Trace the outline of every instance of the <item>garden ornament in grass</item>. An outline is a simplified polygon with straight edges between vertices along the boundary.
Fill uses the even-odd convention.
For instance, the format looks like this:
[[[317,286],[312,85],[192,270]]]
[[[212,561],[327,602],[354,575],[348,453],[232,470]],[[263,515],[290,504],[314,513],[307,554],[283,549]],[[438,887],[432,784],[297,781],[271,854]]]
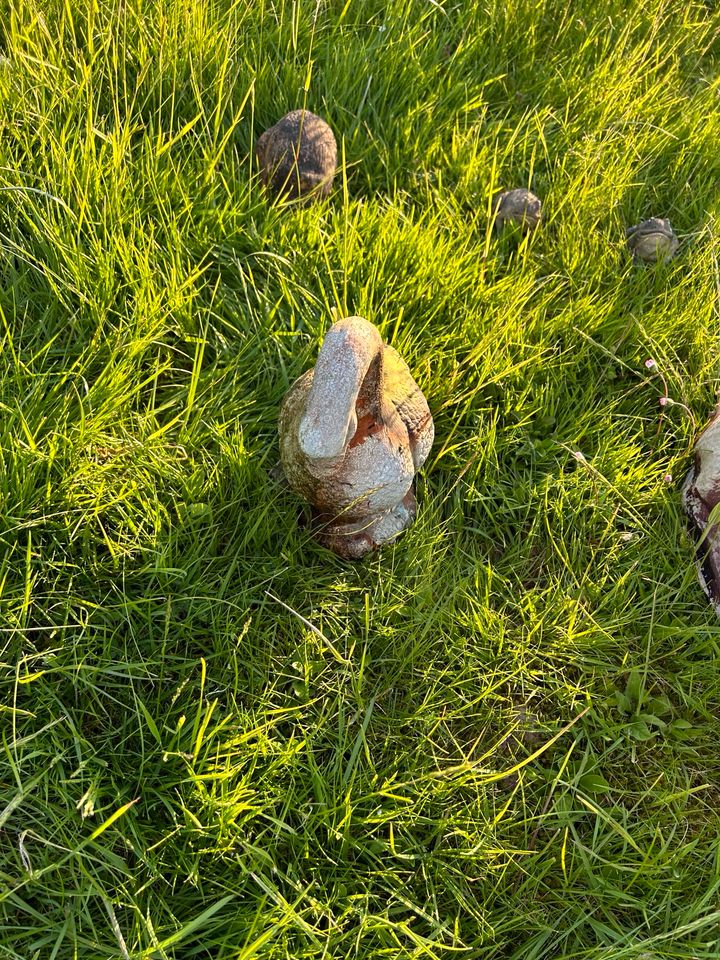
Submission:
[[[626,229],[626,234],[628,246],[635,260],[649,263],[662,262],[667,263],[675,254],[679,246],[679,241],[672,228],[670,221],[666,219],[654,217]]]
[[[540,223],[542,215],[542,205],[540,200],[535,194],[524,188],[517,188],[502,193],[497,196],[494,203],[495,227],[501,230],[508,224],[513,224],[526,231],[535,229]]]
[[[327,196],[331,190],[337,163],[337,149],[335,137],[330,127],[324,120],[307,110],[294,110],[286,115],[261,135],[256,144],[256,152],[262,181],[274,197],[310,202]]]
[[[337,322],[327,331],[315,367],[296,380],[282,402],[279,421],[281,465],[289,486],[312,505],[316,539],[345,559],[357,559],[393,540],[414,521],[417,509],[413,488],[414,476],[428,457],[434,438],[434,425],[428,405],[405,362],[394,349],[384,343],[376,327],[362,317],[348,317]]]
[[[685,480],[682,493],[683,506],[689,518],[692,529],[697,541],[697,562],[699,579],[716,612],[720,616],[720,506],[720,418],[720,405],[718,405],[710,422],[696,442],[694,462]]]

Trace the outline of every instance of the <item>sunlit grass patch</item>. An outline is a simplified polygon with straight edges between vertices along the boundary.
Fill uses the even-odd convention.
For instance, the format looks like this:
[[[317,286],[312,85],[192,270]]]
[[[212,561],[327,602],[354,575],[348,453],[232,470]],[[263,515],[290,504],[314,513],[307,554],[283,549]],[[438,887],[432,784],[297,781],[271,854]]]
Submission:
[[[698,586],[677,497],[696,433],[713,406],[718,380],[718,17],[710,3],[529,3],[343,2],[15,1],[2,5],[0,80],[0,732],[0,957],[16,960],[354,957],[665,958],[718,956],[718,662],[720,629]],[[364,314],[406,358],[435,415],[436,445],[418,484],[420,517],[397,546],[354,566],[315,545],[298,500],[274,480],[278,404],[292,380],[311,365],[333,316]],[[330,200],[303,210],[269,206],[253,173],[252,146],[264,128],[303,102],[333,125],[342,162]],[[625,250],[624,227],[650,215],[669,217],[682,242],[677,258],[663,267],[638,269]],[[544,226],[527,238],[492,231],[491,198],[510,186],[529,186],[544,199]]]

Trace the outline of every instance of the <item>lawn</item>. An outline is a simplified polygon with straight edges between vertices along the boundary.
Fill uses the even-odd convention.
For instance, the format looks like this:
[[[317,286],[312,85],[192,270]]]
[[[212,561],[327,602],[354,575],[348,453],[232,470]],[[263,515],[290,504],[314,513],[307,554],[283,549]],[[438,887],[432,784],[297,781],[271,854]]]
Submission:
[[[0,960],[330,960],[336,958],[707,960],[720,957],[720,626],[699,587],[678,494],[694,442],[720,389],[720,12],[709,2],[596,0],[0,0]],[[275,481],[278,406],[291,381],[311,365],[333,317],[363,314],[407,360],[435,415],[436,443],[418,484],[419,521],[396,545],[353,565],[314,543],[299,500]],[[304,105],[328,119],[338,137],[340,167],[331,198],[306,210],[270,205],[254,175],[253,142],[286,111]],[[497,190],[527,185],[544,199],[544,226],[528,238],[493,233],[489,213]],[[627,256],[624,228],[652,215],[669,217],[683,243],[672,263],[644,269]]]

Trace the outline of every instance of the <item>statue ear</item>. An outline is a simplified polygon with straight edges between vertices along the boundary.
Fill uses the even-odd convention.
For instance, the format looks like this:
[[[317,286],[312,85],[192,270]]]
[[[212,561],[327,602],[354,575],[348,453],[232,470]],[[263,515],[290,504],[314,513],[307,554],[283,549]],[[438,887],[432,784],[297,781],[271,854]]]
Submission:
[[[364,383],[369,370],[382,371],[376,362],[383,349],[383,342],[377,329],[363,318],[352,317],[339,320],[328,331],[321,347],[299,429],[300,450],[310,459],[325,460],[341,456],[357,428],[356,404],[362,386],[369,390],[371,386]]]

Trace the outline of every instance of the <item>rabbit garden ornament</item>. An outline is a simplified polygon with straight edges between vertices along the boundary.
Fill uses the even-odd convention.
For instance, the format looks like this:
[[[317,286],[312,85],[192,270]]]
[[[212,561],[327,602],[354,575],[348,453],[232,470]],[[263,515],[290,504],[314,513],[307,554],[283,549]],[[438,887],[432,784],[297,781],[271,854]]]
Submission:
[[[336,322],[326,334],[315,367],[296,380],[282,402],[279,421],[281,465],[289,486],[312,505],[317,540],[342,557],[355,560],[395,538],[413,522],[417,511],[413,487],[414,476],[429,455],[434,436],[433,420],[426,400],[404,361],[393,348],[384,343],[375,325],[360,317],[349,317]]]

